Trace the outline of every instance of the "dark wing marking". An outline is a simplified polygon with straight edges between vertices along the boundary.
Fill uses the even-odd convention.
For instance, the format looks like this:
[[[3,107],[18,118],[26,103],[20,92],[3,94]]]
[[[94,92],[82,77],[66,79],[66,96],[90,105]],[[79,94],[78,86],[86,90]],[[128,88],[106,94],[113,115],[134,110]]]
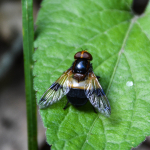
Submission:
[[[86,82],[85,80],[85,85],[84,90],[85,88],[85,94],[89,100],[90,102],[98,111],[106,116],[109,116],[111,114],[111,110],[109,102],[99,82],[97,78],[93,72],[89,72],[91,73],[88,73],[88,76]]]
[[[40,100],[39,103],[39,107],[41,108],[45,108],[60,100],[60,99],[70,91],[70,85],[71,87],[70,79],[72,76],[72,71],[73,70],[69,69],[61,75],[47,90],[43,95]]]

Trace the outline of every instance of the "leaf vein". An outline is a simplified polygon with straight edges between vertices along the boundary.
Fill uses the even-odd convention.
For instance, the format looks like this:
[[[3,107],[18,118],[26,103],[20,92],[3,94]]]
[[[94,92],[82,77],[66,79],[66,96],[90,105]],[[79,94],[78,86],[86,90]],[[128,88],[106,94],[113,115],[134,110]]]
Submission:
[[[118,54],[118,58],[116,62],[116,64],[114,68],[114,70],[111,77],[108,87],[106,93],[107,96],[108,94],[113,81],[115,75],[120,61],[122,54],[123,53],[124,53],[125,44],[126,44],[129,34],[132,28],[134,23],[136,22],[137,18],[137,16],[134,16],[136,17],[132,17],[134,18],[132,19],[128,29],[125,35],[121,48]]]

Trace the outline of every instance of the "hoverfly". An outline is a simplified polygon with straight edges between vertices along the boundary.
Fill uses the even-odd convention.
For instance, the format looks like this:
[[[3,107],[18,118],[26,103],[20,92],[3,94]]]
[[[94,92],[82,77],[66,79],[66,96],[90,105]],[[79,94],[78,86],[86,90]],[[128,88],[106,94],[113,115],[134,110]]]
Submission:
[[[81,50],[83,51],[77,52],[74,56],[75,60],[70,68],[66,71],[51,85],[43,95],[40,100],[39,103],[40,108],[45,108],[49,106],[58,101],[65,95],[67,96],[68,101],[65,107],[63,108],[66,109],[68,104],[69,103],[70,103],[76,107],[84,105],[88,102],[89,100],[92,105],[95,108],[101,113],[107,116],[111,115],[111,110],[109,102],[98,80],[99,77],[94,74],[93,70],[92,65],[90,62],[92,59],[92,55],[85,50]]]

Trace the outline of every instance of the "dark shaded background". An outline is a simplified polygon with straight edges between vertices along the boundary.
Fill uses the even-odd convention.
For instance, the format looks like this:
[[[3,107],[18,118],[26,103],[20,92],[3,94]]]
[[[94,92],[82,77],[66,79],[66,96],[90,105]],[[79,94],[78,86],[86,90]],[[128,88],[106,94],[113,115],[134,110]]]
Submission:
[[[24,73],[23,59],[22,38],[22,31],[21,0],[1,0],[0,3],[0,150],[27,150],[27,136],[26,113],[25,92]],[[51,148],[44,142],[46,141],[45,136],[45,130],[42,123],[40,116],[38,116],[38,141],[40,150],[46,150]],[[40,7],[41,0],[35,0],[34,3],[34,19],[36,20],[37,13]],[[140,146],[137,150],[150,150],[150,138]]]
[[[23,59],[22,36],[22,19],[21,4],[21,0],[1,0],[0,3],[0,150],[27,150],[27,139],[26,106],[25,93],[24,72]],[[38,138],[39,148],[46,150],[45,139],[45,130],[42,123],[40,116],[38,116]],[[34,18],[36,21],[36,16],[40,5],[40,1],[34,1]]]

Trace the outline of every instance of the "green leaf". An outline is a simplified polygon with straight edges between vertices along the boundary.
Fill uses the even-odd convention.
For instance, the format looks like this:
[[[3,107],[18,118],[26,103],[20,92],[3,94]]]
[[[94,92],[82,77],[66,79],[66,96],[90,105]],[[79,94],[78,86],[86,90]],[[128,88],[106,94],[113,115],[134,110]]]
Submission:
[[[41,115],[45,128],[47,128],[47,142],[52,145],[52,149],[77,150],[75,149],[90,150],[100,149],[115,150],[130,149],[136,146],[144,140],[146,136],[150,134],[150,96],[149,92],[150,78],[150,30],[149,26],[150,22],[150,8],[148,5],[146,12],[140,17],[134,16],[131,12],[130,8],[131,4],[131,0],[115,0],[111,1],[107,0],[88,0],[84,1],[62,0],[57,1],[49,0],[44,0],[38,16],[35,46],[37,49],[34,55],[34,59],[36,62],[34,68],[34,75],[36,75],[34,82],[34,87],[37,92],[37,102],[51,84],[66,70],[71,66],[74,59],[74,54],[82,49],[87,49],[92,54],[93,58],[92,62],[95,74],[101,77],[100,82],[103,88],[106,93],[110,103],[112,112],[111,116],[108,118],[100,114],[95,114],[90,103],[78,108],[71,106],[64,111],[63,108],[67,101],[66,97],[62,98],[60,101],[46,109],[40,110]]]

